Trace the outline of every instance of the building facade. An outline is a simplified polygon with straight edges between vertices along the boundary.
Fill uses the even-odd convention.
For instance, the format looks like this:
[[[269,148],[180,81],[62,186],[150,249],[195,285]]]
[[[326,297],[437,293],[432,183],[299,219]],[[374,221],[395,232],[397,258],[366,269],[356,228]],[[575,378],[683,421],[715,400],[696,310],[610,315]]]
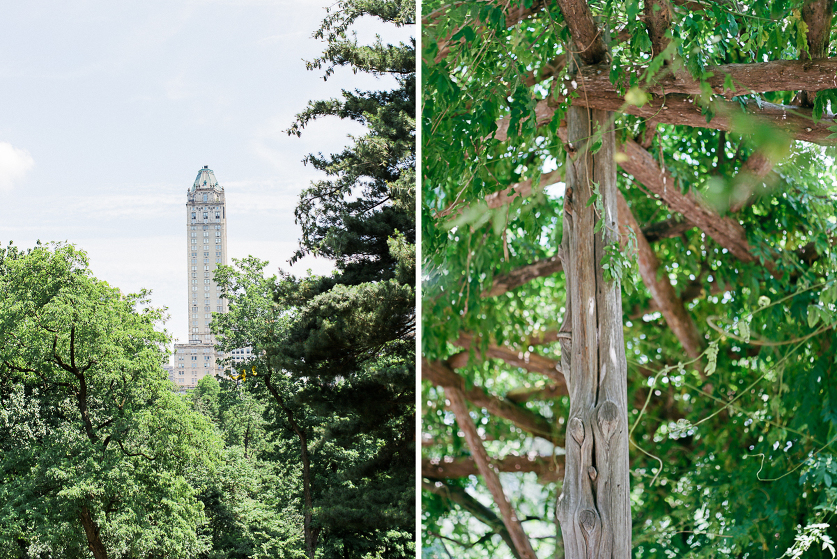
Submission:
[[[175,344],[174,360],[170,378],[180,389],[194,388],[199,380],[207,375],[218,375],[223,371],[217,362],[222,356],[215,351],[215,340],[210,328],[213,312],[227,312],[226,302],[214,280],[214,273],[217,266],[227,263],[227,238],[225,194],[223,187],[218,182],[212,170],[205,165],[199,172],[191,188],[187,191],[186,212],[186,257],[189,329],[188,343]]]

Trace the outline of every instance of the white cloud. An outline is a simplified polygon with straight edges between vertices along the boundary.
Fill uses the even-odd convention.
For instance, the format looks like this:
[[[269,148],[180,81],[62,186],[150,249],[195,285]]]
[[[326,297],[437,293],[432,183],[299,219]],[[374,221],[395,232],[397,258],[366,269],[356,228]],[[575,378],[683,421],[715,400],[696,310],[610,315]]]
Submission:
[[[23,178],[26,173],[34,166],[34,161],[30,153],[23,149],[17,148],[7,142],[0,142],[0,191],[10,191],[15,182]]]

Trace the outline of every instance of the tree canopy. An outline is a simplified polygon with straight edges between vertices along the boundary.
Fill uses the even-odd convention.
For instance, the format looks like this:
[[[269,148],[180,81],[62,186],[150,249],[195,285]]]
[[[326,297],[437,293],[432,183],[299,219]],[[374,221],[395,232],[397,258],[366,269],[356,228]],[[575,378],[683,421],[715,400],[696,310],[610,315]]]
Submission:
[[[21,252],[11,245],[0,253],[0,448],[0,556],[12,558],[52,556],[97,558],[151,556],[164,553],[170,557],[197,557],[208,548],[197,528],[203,523],[203,507],[198,497],[203,477],[214,472],[220,443],[209,422],[172,391],[163,364],[168,336],[155,329],[162,317],[162,311],[148,306],[147,293],[128,295],[91,276],[85,254],[67,245],[52,245]]]
[[[308,63],[310,69],[325,69],[325,78],[341,67],[393,78],[391,90],[343,92],[342,98],[312,102],[299,114],[287,133],[300,135],[313,120],[331,116],[360,122],[368,130],[337,155],[309,155],[305,161],[327,176],[302,192],[295,214],[303,234],[292,262],[310,253],[334,261],[336,272],[327,276],[264,276],[265,263],[252,256],[220,269],[216,278],[230,304],[229,314],[216,316],[214,325],[225,351],[250,345],[253,357],[241,365],[237,380],[242,394],[264,410],[264,427],[278,447],[263,452],[264,458],[295,465],[300,476],[297,496],[303,523],[305,553],[309,557],[402,557],[414,554],[415,468],[415,46],[411,43],[361,45],[347,35],[354,22],[366,16],[397,27],[414,24],[415,3],[348,0],[333,6],[316,35],[328,45],[320,58]]]
[[[619,281],[626,357],[633,553],[634,557],[833,556],[835,493],[832,484],[836,430],[833,332],[837,294],[837,179],[834,162],[835,59],[831,2],[636,1],[620,3],[559,1],[423,3],[422,112],[423,436],[422,440],[423,538],[429,554],[524,556],[508,520],[519,521],[536,556],[566,551],[554,523],[564,470],[570,400],[564,374],[566,345],[573,333],[564,328],[572,277],[567,277],[566,217],[572,194],[566,187],[582,155],[606,153],[609,135],[615,135],[617,227],[604,222],[606,212],[596,188],[582,200],[599,216],[596,228],[617,235],[599,254],[606,281]],[[480,468],[483,453],[496,472],[512,508],[507,512]],[[582,108],[592,123],[579,137],[567,128],[572,108]],[[478,439],[471,439],[457,395],[462,393]]]

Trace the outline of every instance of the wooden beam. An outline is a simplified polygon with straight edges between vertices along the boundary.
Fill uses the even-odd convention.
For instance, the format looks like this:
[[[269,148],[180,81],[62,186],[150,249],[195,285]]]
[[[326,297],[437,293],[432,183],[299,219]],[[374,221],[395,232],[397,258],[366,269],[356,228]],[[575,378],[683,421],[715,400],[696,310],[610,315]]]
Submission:
[[[542,277],[547,277],[556,274],[562,270],[562,262],[557,255],[547,258],[541,259],[506,273],[495,276],[491,288],[482,294],[483,297],[493,297],[498,296],[513,290],[535,279]]]
[[[563,468],[553,456],[509,456],[489,460],[497,472],[518,473],[535,472],[542,483],[556,482],[563,477]],[[473,475],[479,475],[476,464],[473,457],[460,457],[456,458],[446,457],[441,459],[421,459],[421,465],[422,477],[448,479],[464,478]]]
[[[514,367],[519,367],[528,371],[541,374],[561,383],[565,382],[561,370],[561,366],[559,362],[531,352],[521,352],[506,346],[498,346],[490,343],[483,355],[484,358],[494,358],[499,359]],[[480,345],[471,334],[461,333],[459,338],[452,343],[465,349],[473,349],[477,354],[481,354]],[[463,352],[451,358],[451,364],[455,367],[467,363],[468,352]]]
[[[553,442],[558,439],[551,423],[544,417],[532,411],[518,405],[508,400],[489,395],[483,388],[476,386],[466,389],[464,379],[453,370],[448,363],[441,361],[432,361],[422,358],[422,379],[444,388],[455,388],[463,393],[467,399],[480,408],[484,408],[488,413],[509,421],[519,428],[531,434]]]
[[[814,122],[812,111],[798,106],[789,106],[763,102],[757,105],[755,101],[748,100],[740,102],[717,100],[710,102],[716,115],[708,122],[697,103],[687,94],[671,94],[663,96],[651,95],[650,101],[641,107],[625,103],[622,97],[613,92],[590,92],[586,95],[581,95],[573,100],[573,105],[612,111],[619,111],[662,123],[729,131],[734,129],[732,115],[743,112],[753,118],[754,122],[769,125],[795,139],[823,145],[837,145],[837,138],[828,138],[833,133],[828,129],[837,123],[833,114],[825,114],[819,122]],[[548,111],[542,110],[545,116]]]
[[[509,400],[518,404],[522,404],[531,400],[548,400],[557,398],[567,394],[567,389],[565,385],[559,384],[551,384],[541,387],[520,387],[509,391],[506,396]]]
[[[622,144],[621,149],[628,159],[621,164],[622,168],[653,193],[658,195],[668,208],[683,215],[689,222],[693,223],[742,262],[753,262],[757,259],[751,253],[744,229],[735,219],[720,216],[715,210],[711,208],[693,190],[684,195],[677,186],[673,178],[667,170],[661,168],[649,153],[632,139]],[[764,265],[776,276],[775,266],[769,261]]]
[[[708,122],[698,106],[689,95],[670,94],[664,98],[660,96],[651,96],[651,101],[642,107],[638,107],[625,103],[622,97],[613,92],[600,92],[595,95],[591,94],[573,99],[573,105],[615,111],[620,111],[660,123],[728,131],[732,129],[732,122],[728,115],[742,111],[742,105],[736,102],[722,101],[715,101],[716,115]],[[834,114],[825,114],[819,122],[814,123],[812,110],[797,106],[788,106],[762,102],[760,107],[748,100],[744,104],[744,113],[754,118],[756,122],[771,125],[795,139],[822,145],[837,145],[837,138],[828,138],[833,132],[828,128],[837,125],[837,120]],[[547,99],[537,102],[535,109],[535,116],[538,128],[551,122],[555,110]],[[504,142],[508,137],[509,119],[504,118],[497,121],[498,128],[493,138]]]
[[[837,88],[837,58],[812,60],[783,60],[755,63],[721,65],[707,68],[713,75],[707,79],[706,83],[714,94],[729,97],[757,92],[792,91],[804,90],[817,91]],[[627,75],[618,87],[610,81],[610,62],[597,65],[581,67],[573,79],[576,83],[578,92],[582,95],[600,96],[606,93],[616,94],[618,89],[628,90],[632,77]],[[657,96],[675,94],[698,95],[704,93],[700,82],[695,80],[686,72],[682,70],[674,74],[665,69],[647,85],[639,86]],[[637,70],[632,75],[642,83],[643,70]],[[732,81],[733,89],[726,88],[728,78]]]
[[[651,43],[652,49],[652,58],[656,58],[659,55],[668,47],[670,40],[666,35],[671,23],[672,10],[668,0],[649,0],[644,3],[643,13],[645,17],[645,23]]]

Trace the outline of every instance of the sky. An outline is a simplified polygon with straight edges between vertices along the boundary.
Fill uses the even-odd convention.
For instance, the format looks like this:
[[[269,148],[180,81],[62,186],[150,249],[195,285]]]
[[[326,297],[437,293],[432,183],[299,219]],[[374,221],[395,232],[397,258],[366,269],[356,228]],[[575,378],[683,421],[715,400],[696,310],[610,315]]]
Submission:
[[[0,5],[0,175],[0,243],[26,248],[40,242],[71,242],[88,253],[93,274],[128,293],[151,288],[153,305],[169,307],[168,331],[181,342],[187,340],[186,193],[201,167],[208,165],[226,191],[228,254],[232,259],[253,255],[270,262],[269,272],[280,268],[297,274],[330,272],[329,261],[307,258],[292,267],[287,262],[298,245],[300,231],[292,215],[300,191],[322,175],[301,163],[306,153],[337,153],[364,129],[359,124],[328,118],[308,126],[299,139],[283,133],[310,100],[338,97],[342,89],[384,89],[395,83],[339,68],[326,82],[321,71],[306,71],[305,62],[318,56],[326,45],[312,36],[333,0],[216,1],[202,0],[124,2],[76,0],[69,2],[5,2]],[[360,43],[371,42],[376,33],[389,42],[407,41],[414,29],[387,27],[370,18],[355,25]]]

